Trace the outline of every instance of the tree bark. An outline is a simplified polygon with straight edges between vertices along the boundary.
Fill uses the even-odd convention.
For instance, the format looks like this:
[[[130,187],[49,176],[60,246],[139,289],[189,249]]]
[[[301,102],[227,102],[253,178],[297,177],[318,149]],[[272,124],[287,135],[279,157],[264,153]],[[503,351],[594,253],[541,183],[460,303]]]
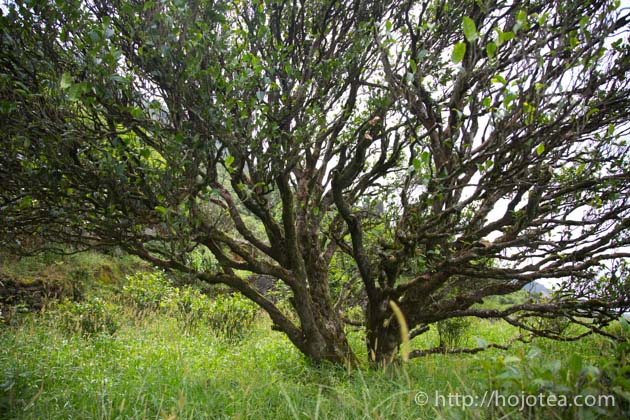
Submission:
[[[381,367],[390,364],[396,358],[401,341],[400,328],[390,308],[388,300],[384,298],[376,302],[368,302],[366,321],[367,321],[367,349],[369,362],[376,367]]]
[[[307,356],[317,362],[324,361],[353,365],[358,362],[348,342],[344,329],[344,324],[339,314],[334,308],[328,285],[328,273],[324,266],[315,267],[307,265],[307,268],[311,268],[308,283],[295,297],[295,305],[299,315],[301,323],[304,343],[301,349]]]

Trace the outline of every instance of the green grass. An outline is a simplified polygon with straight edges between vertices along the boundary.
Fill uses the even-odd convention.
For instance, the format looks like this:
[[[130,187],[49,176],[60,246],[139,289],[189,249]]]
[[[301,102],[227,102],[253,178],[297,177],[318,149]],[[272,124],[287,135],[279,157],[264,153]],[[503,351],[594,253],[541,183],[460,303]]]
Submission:
[[[481,355],[455,356],[436,355],[381,370],[362,368],[349,370],[329,365],[315,365],[300,355],[283,335],[271,331],[263,318],[241,342],[227,341],[201,325],[188,334],[183,334],[179,322],[162,314],[149,314],[141,319],[134,319],[132,311],[122,310],[118,315],[123,325],[113,336],[99,335],[88,338],[65,332],[57,327],[55,318],[28,315],[21,326],[3,330],[0,336],[0,413],[7,419],[57,419],[80,418],[107,419],[214,418],[386,419],[394,418],[499,418],[507,413],[497,411],[495,417],[489,416],[489,409],[450,407],[420,406],[413,400],[416,393],[422,390],[432,397],[437,393],[484,395],[492,379],[488,373],[505,374],[507,366],[517,368],[526,372],[515,378],[526,386],[528,370],[524,366],[532,346],[517,346],[509,353],[489,351]],[[579,354],[585,366],[600,361],[592,346],[599,345],[598,351],[610,351],[610,345],[597,339],[574,343],[537,343],[541,353],[536,360],[540,365],[557,363],[566,364],[563,355]],[[557,373],[556,383],[567,386],[566,393],[576,392],[561,373]],[[484,322],[474,326],[481,330],[499,329],[494,325]],[[560,418],[571,418],[575,411],[553,411]],[[535,418],[551,418],[548,410],[541,410]],[[507,418],[528,418],[515,411]]]
[[[326,364],[318,365],[304,358],[282,334],[270,330],[269,321],[262,315],[241,340],[227,339],[203,321],[188,329],[182,328],[182,321],[158,310],[139,313],[110,291],[93,283],[88,294],[105,296],[118,327],[113,336],[103,333],[89,336],[69,330],[62,311],[24,314],[10,326],[0,326],[0,419],[201,419],[205,418],[302,419],[523,419],[624,418],[630,414],[630,371],[627,367],[628,346],[616,346],[606,339],[593,337],[578,342],[566,343],[537,340],[530,344],[518,344],[509,351],[490,350],[474,355],[434,355],[378,370],[363,366],[347,369]],[[436,404],[435,395],[481,396],[493,390],[500,390],[504,395],[536,394],[540,392],[567,396],[613,394],[617,405],[612,408],[536,407],[522,411],[514,407],[491,406],[462,408],[462,404]],[[464,344],[475,346],[481,341],[504,343],[518,331],[502,322],[473,320]],[[413,341],[415,347],[429,348],[438,344],[437,331],[432,330]],[[366,359],[361,330],[349,330],[349,339],[360,358]],[[430,396],[427,404],[419,406],[414,398],[420,390]],[[90,271],[96,257],[82,257],[89,259],[84,268]]]

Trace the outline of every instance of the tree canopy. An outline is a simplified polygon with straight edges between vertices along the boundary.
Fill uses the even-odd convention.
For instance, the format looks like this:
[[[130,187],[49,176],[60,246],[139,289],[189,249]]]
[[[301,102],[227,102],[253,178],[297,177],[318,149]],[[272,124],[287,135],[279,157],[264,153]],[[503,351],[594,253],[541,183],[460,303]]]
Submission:
[[[0,19],[0,131],[0,244],[21,253],[68,243],[75,249],[117,246],[156,265],[206,282],[230,285],[260,306],[302,352],[315,360],[354,362],[340,310],[350,289],[359,285],[367,299],[364,324],[369,358],[379,364],[393,360],[402,342],[427,331],[430,324],[457,316],[502,318],[528,333],[569,340],[597,332],[630,307],[626,260],[630,255],[630,171],[627,139],[630,104],[628,13],[615,1],[443,1],[281,0],[31,1],[9,3]],[[487,296],[510,294],[539,279],[557,280],[562,286],[550,301],[520,303],[502,311],[475,307]],[[289,288],[291,308],[279,307],[253,285],[247,273],[271,276]],[[540,320],[559,316],[584,328],[568,337]],[[190,256],[201,249],[211,254],[215,263],[198,266]],[[418,356],[441,349],[416,349],[403,356]],[[341,274],[334,268],[342,262],[351,269]]]

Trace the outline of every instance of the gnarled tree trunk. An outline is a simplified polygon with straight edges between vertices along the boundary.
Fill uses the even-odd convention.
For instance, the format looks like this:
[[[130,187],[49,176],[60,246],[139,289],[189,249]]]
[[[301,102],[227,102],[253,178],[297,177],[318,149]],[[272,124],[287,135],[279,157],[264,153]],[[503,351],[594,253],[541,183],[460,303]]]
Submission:
[[[383,366],[389,364],[396,358],[401,341],[400,328],[386,300],[383,300],[379,303],[375,304],[369,303],[367,310],[367,347],[369,362],[375,366]]]

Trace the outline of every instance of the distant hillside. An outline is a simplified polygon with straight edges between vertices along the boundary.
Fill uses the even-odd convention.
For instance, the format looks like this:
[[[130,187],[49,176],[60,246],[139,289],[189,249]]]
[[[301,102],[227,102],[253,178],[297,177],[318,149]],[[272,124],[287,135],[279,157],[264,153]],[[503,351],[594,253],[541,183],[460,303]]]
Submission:
[[[537,295],[548,296],[551,294],[551,290],[542,284],[535,281],[523,287],[523,289],[533,295]]]

